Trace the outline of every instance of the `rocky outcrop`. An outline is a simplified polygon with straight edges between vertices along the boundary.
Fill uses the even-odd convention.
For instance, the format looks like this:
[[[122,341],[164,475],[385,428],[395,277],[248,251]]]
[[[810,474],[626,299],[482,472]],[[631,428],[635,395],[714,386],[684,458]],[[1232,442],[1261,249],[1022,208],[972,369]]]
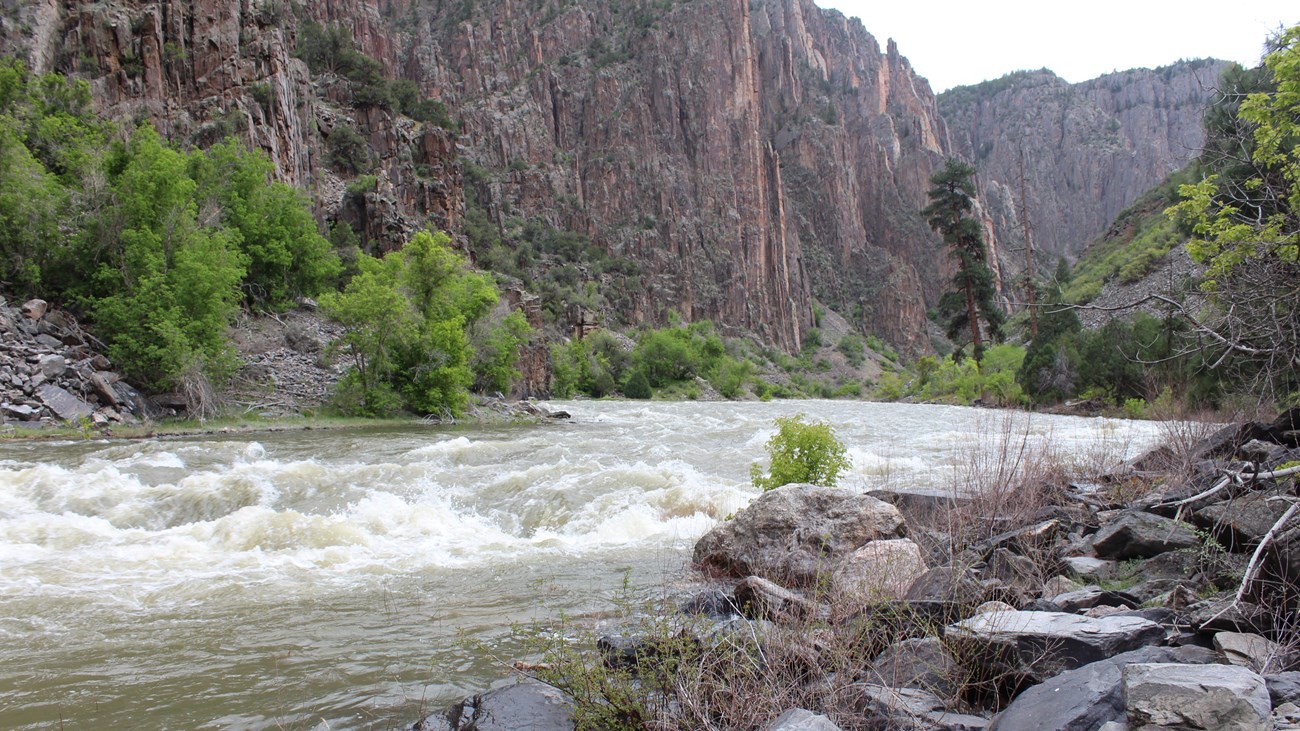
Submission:
[[[1045,70],[1014,73],[994,81],[953,89],[940,96],[939,107],[951,134],[953,150],[978,166],[981,195],[1006,261],[1004,273],[1023,271],[1023,242],[1021,191],[1040,265],[1052,266],[1059,255],[1073,259],[1140,195],[1197,156],[1204,140],[1201,118],[1226,63],[1208,60],[1179,62],[1168,67],[1117,72],[1074,85]]]
[[[99,343],[81,329],[77,322],[64,311],[50,309],[43,300],[32,300],[19,307],[10,307],[0,299],[0,423],[34,426],[70,422],[77,425],[103,427],[116,423],[133,422],[147,410],[143,398],[114,372]]]

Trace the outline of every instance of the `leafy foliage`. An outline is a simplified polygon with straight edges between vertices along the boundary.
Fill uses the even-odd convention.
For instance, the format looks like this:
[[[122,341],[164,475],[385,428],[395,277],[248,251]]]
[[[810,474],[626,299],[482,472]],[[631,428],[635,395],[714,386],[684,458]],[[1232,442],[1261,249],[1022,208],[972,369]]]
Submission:
[[[353,365],[336,401],[343,412],[380,417],[401,408],[421,414],[458,415],[464,412],[475,376],[470,364],[474,356],[467,330],[489,312],[498,299],[496,288],[486,275],[468,270],[466,262],[450,248],[450,238],[444,233],[418,232],[403,249],[386,254],[381,260],[363,254],[358,261],[360,270],[343,291],[321,297],[322,310],[346,327],[341,342]],[[484,355],[483,381],[498,385],[509,378],[513,367],[512,348],[525,333],[518,322],[506,317],[505,332],[495,336],[494,353]]]
[[[823,486],[835,486],[840,473],[852,466],[846,448],[836,436],[830,424],[822,421],[805,421],[802,414],[786,417],[778,417],[775,421],[779,431],[764,445],[770,460],[768,473],[765,477],[757,464],[751,465],[751,477],[755,486],[767,491],[787,484],[806,483]]]

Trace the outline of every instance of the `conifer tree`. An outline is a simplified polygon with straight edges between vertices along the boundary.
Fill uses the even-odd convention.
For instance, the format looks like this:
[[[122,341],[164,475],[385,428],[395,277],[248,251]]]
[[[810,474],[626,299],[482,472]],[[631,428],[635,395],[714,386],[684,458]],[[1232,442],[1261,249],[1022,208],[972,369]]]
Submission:
[[[974,207],[975,186],[972,179],[976,171],[972,166],[951,157],[942,169],[931,176],[930,204],[921,211],[931,228],[941,235],[948,252],[957,262],[958,270],[952,279],[953,289],[940,298],[939,309],[949,338],[958,342],[964,330],[968,329],[974,357],[978,361],[983,353],[983,336],[980,325],[981,319],[986,325],[989,338],[1001,340],[1001,327],[1006,317],[996,305],[993,275],[987,263],[987,253],[978,222],[970,215]]]

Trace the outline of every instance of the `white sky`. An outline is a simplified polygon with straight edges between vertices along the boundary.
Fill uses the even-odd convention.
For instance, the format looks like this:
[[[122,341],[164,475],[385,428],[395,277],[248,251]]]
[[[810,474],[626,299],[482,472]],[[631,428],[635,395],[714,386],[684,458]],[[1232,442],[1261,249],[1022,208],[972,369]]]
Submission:
[[[936,94],[954,86],[978,83],[1017,70],[1047,68],[1073,84],[1113,71],[1164,66],[1181,59],[1212,57],[1254,66],[1259,60],[1265,38],[1275,29],[1300,23],[1300,2],[1293,0],[1180,1],[1096,0],[1089,2],[973,0],[816,0],[817,4],[859,19],[885,50],[886,40],[892,37],[917,72],[929,80]]]

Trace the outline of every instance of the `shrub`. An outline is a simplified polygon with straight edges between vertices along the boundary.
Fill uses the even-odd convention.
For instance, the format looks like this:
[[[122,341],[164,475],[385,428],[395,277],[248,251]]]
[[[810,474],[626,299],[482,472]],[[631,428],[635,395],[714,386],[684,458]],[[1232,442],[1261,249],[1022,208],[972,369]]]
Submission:
[[[821,421],[805,422],[802,414],[775,419],[779,431],[764,445],[770,460],[768,475],[763,476],[757,463],[751,466],[751,476],[754,485],[766,491],[791,483],[807,483],[824,486],[834,486],[842,471],[851,466],[851,461],[846,455],[846,448],[835,435],[830,424]]]
[[[652,397],[653,393],[649,381],[642,370],[637,370],[632,373],[623,389],[626,397],[633,399],[648,399]]]

